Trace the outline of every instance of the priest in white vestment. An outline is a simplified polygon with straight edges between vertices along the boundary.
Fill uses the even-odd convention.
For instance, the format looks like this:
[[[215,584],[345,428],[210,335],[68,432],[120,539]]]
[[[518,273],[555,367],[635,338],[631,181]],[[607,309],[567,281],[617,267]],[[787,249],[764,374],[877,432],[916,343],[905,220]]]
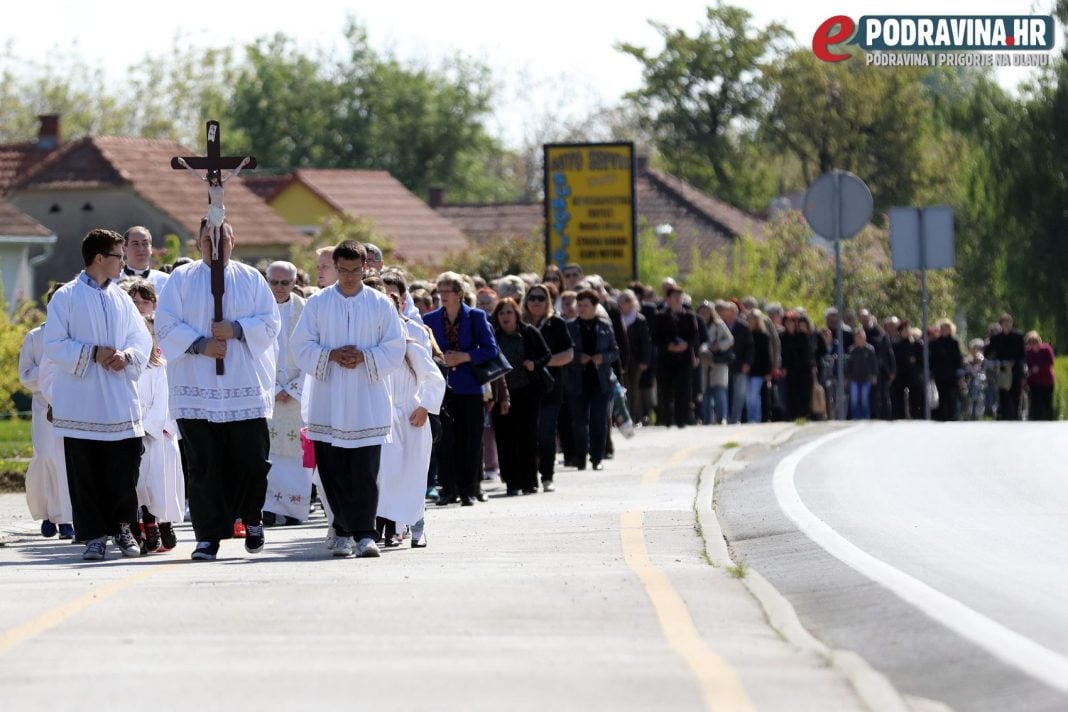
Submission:
[[[32,395],[32,428],[31,433],[33,452],[25,477],[25,487],[28,506],[33,519],[41,521],[41,534],[46,537],[56,536],[57,530],[61,539],[72,539],[74,535],[72,509],[66,476],[65,467],[57,468],[57,459],[63,460],[62,442],[57,450],[52,426],[47,414],[49,403],[44,396],[39,380],[41,363],[44,357],[44,336],[43,325],[30,330],[24,339],[19,356],[19,381]]]
[[[53,431],[64,438],[64,455],[77,535],[88,543],[82,558],[89,560],[104,559],[106,539],[110,534],[124,555],[137,556],[141,552],[129,529],[138,511],[136,490],[144,433],[136,383],[147,363],[153,345],[142,316],[117,281],[122,271],[123,237],[110,230],[98,229],[89,232],[81,244],[85,270],[57,291],[50,302],[45,327],[45,354],[56,366],[53,388]]]
[[[366,256],[364,246],[348,239],[335,248],[332,256],[339,281],[309,298],[290,342],[299,366],[310,376],[302,397],[307,401],[307,437],[315,443],[315,454],[322,484],[333,511],[333,525],[336,535],[335,556],[351,556],[354,552],[363,558],[380,555],[375,542],[375,520],[378,503],[378,476],[382,445],[389,441],[392,425],[392,408],[386,377],[404,364],[405,332],[392,300],[383,293],[362,286]]]
[[[264,524],[298,524],[309,517],[313,468],[304,467],[300,432],[304,424],[301,415],[301,396],[304,384],[304,374],[297,364],[290,342],[291,335],[304,309],[305,300],[293,292],[297,276],[297,267],[289,262],[279,261],[271,264],[266,271],[267,281],[278,307],[281,319],[281,328],[277,337],[278,357],[275,384],[275,400],[273,417],[269,423],[271,444],[271,469],[268,475],[267,495],[263,507]]]
[[[156,335],[167,361],[171,417],[176,418],[186,450],[188,500],[197,545],[191,557],[195,560],[215,560],[221,540],[232,538],[235,520],[240,518],[246,527],[245,550],[256,554],[263,549],[262,505],[266,494],[270,444],[268,421],[273,415],[277,344],[280,320],[276,303],[265,280],[255,268],[229,260],[235,237],[229,222],[224,223],[217,250],[224,270],[223,320],[215,323],[211,282],[212,241],[210,227],[202,220],[199,243],[202,259],[175,269],[161,295],[156,315]],[[224,360],[224,375],[216,374],[216,358]]]
[[[135,226],[128,229],[124,235],[125,266],[122,273],[127,277],[138,277],[144,279],[152,284],[158,296],[169,277],[167,273],[151,268],[151,258],[153,253],[152,236],[148,228],[141,226]]]

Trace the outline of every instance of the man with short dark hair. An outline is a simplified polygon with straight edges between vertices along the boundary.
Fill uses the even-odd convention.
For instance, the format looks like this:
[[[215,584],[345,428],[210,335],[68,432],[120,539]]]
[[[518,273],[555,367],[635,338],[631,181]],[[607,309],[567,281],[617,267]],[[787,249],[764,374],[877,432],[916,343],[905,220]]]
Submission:
[[[666,309],[657,314],[653,327],[653,341],[657,347],[657,425],[684,427],[689,424],[693,375],[699,342],[699,331],[696,314],[685,309],[683,303],[683,290],[677,286],[666,288]]]
[[[367,260],[365,246],[348,239],[334,249],[333,258],[338,276],[336,284],[309,297],[291,339],[298,366],[311,376],[304,397],[307,408],[307,438],[313,442],[321,481],[332,512],[335,537],[333,551],[335,556],[378,557],[380,552],[375,542],[379,490],[377,482],[382,447],[391,437],[392,405],[386,377],[404,364],[406,341],[403,325],[392,300],[386,294],[364,286],[363,281]]]
[[[81,242],[85,268],[78,277],[59,289],[50,301],[44,331],[44,354],[56,367],[52,387],[53,432],[64,438],[64,454],[76,532],[87,544],[83,560],[104,560],[107,536],[111,535],[124,556],[138,556],[141,552],[130,530],[138,509],[137,488],[144,433],[136,383],[147,364],[153,343],[144,320],[125,291],[117,285],[123,266],[123,237],[107,229],[91,230]]]
[[[226,220],[219,229],[218,254],[224,274],[223,321],[214,321],[214,299],[211,287],[213,243],[212,226],[202,219],[198,244],[202,259],[174,270],[161,296],[156,315],[156,336],[167,360],[171,416],[176,418],[186,449],[189,507],[197,543],[191,558],[202,561],[215,560],[221,540],[234,537],[235,521],[240,519],[246,529],[245,548],[248,553],[259,553],[264,547],[262,509],[266,493],[270,443],[268,420],[273,415],[276,369],[276,341],[280,328],[280,315],[270,288],[258,270],[230,259],[235,240],[233,228]],[[224,360],[224,374],[216,375],[216,359]]]
[[[998,367],[1011,371],[1011,385],[1006,389],[998,386],[998,399],[997,420],[1020,420],[1020,395],[1026,373],[1025,364],[1026,354],[1024,336],[1020,331],[1013,329],[1013,317],[1005,312],[998,320],[1002,331],[991,336],[987,356],[998,362]]]
[[[124,235],[125,268],[122,273],[128,277],[139,277],[150,282],[156,290],[158,296],[170,275],[151,268],[151,258],[153,253],[152,236],[148,228],[141,226],[135,226],[127,229]]]

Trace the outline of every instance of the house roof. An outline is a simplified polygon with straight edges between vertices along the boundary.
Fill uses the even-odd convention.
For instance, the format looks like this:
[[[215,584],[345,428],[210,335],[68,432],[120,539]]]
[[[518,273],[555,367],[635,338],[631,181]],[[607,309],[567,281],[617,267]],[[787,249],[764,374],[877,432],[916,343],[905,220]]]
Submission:
[[[268,201],[283,187],[290,182],[292,175],[287,173],[279,175],[240,175],[238,179],[254,193],[264,200]]]
[[[481,244],[493,238],[540,237],[544,223],[543,203],[511,203],[490,205],[442,205],[435,209],[437,213],[453,222],[465,235],[476,243]]]
[[[0,236],[35,237],[53,237],[53,232],[38,222],[33,218],[17,209],[14,205],[0,198]]]
[[[87,137],[67,143],[14,183],[13,189],[18,191],[87,189],[111,187],[128,187],[183,227],[189,235],[196,235],[201,218],[206,212],[206,185],[183,171],[170,168],[170,158],[179,155],[194,155],[190,150],[171,140],[113,137]],[[226,185],[225,204],[241,245],[273,245],[297,243],[308,239],[292,228],[247,187],[239,179]]]
[[[353,216],[370,219],[378,231],[393,241],[397,257],[416,263],[436,261],[446,253],[465,249],[468,245],[464,235],[456,225],[439,215],[386,171],[343,169],[297,169],[291,180],[302,184],[334,209]]]
[[[5,193],[17,179],[50,154],[54,150],[41,149],[35,141],[0,145],[0,195]]]
[[[762,221],[724,202],[665,172],[643,167],[636,176],[636,200],[639,219],[645,219],[652,226],[667,224],[673,228],[680,269],[684,274],[689,270],[693,250],[696,246],[704,254],[715,248],[727,245],[736,237],[749,234],[759,238],[764,231]],[[542,202],[519,204],[459,205],[442,205],[436,208],[437,213],[454,222],[462,232],[478,244],[496,236],[519,239],[540,235],[544,224]]]

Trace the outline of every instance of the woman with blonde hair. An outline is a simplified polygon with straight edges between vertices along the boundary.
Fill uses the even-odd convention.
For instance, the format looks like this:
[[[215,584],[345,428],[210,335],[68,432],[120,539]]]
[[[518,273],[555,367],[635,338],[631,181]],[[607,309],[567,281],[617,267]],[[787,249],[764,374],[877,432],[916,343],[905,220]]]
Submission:
[[[573,360],[574,346],[565,321],[556,315],[553,307],[555,287],[551,284],[535,284],[528,289],[523,302],[523,320],[539,330],[552,355],[545,367],[553,380],[552,390],[542,392],[538,426],[537,460],[543,491],[550,492],[554,490],[554,474],[556,451],[556,431],[564,396],[562,368]]]
[[[1054,420],[1052,399],[1054,384],[1054,366],[1055,356],[1051,345],[1042,341],[1037,331],[1031,330],[1025,336],[1025,360],[1027,368],[1027,383],[1030,405],[1028,413],[1028,420]]]
[[[929,347],[929,357],[930,375],[934,382],[938,393],[938,407],[931,413],[934,419],[940,421],[954,421],[958,420],[960,394],[964,376],[963,357],[959,342],[955,337],[956,327],[950,319],[941,319],[935,325],[938,331],[938,338],[931,341]]]

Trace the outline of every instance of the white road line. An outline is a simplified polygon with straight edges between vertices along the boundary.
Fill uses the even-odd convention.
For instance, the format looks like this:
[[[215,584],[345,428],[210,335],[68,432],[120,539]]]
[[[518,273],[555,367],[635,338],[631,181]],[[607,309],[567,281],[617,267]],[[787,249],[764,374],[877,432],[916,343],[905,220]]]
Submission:
[[[833,556],[868,578],[882,585],[929,616],[1003,661],[1056,689],[1068,692],[1068,658],[1017,633],[864,551],[847,540],[803,505],[795,485],[796,470],[801,460],[819,448],[846,435],[855,433],[861,428],[852,427],[826,435],[802,446],[780,461],[774,472],[773,481],[775,494],[781,508],[803,533]]]

